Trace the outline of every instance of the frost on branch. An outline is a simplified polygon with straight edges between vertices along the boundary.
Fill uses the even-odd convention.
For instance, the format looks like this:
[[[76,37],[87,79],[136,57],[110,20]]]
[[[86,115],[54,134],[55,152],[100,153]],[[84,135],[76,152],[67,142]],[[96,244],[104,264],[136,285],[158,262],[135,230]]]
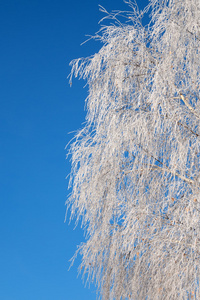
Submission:
[[[200,299],[199,282],[200,264],[200,112],[200,0],[151,0],[143,12],[139,11],[136,4],[128,2],[132,10],[127,13],[115,12],[109,15],[112,20],[111,25],[102,27],[96,36],[103,44],[99,52],[90,58],[72,61],[72,75],[79,76],[87,81],[89,95],[86,100],[87,114],[85,127],[79,131],[70,149],[72,164],[70,184],[72,191],[68,201],[72,216],[81,219],[87,235],[87,242],[80,245],[78,251],[83,256],[80,268],[89,281],[96,282],[101,297],[106,300],[137,299]],[[142,25],[142,14],[150,12],[150,21],[147,27]]]

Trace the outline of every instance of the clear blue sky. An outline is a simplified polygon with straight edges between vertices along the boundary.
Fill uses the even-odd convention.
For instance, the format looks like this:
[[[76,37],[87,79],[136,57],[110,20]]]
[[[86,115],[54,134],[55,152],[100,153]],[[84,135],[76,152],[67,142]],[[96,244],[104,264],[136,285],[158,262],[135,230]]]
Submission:
[[[62,0],[0,0],[0,34],[1,38],[0,57],[0,138],[1,143],[0,152],[0,183],[1,194],[0,205],[0,235],[1,239],[0,254],[0,300],[90,300],[97,299],[93,285],[90,289],[84,288],[81,277],[77,277],[77,267],[80,261],[76,261],[75,265],[68,272],[69,260],[73,255],[78,244],[84,240],[83,234],[79,226],[74,230],[74,222],[68,227],[68,222],[64,224],[65,212],[65,202],[68,194],[66,177],[70,170],[70,164],[65,159],[66,154],[65,146],[73,136],[69,132],[80,128],[85,116],[84,107],[84,100],[87,94],[83,81],[74,80],[70,89],[67,77],[70,71],[69,62],[75,58],[91,55],[99,49],[99,44],[95,42],[89,42],[80,47],[85,38],[85,34],[93,34],[99,29],[98,20],[104,16],[99,12],[98,3],[108,10],[115,9],[127,9],[126,5],[120,0],[80,0],[76,1]],[[147,1],[143,0],[139,4],[143,6]]]

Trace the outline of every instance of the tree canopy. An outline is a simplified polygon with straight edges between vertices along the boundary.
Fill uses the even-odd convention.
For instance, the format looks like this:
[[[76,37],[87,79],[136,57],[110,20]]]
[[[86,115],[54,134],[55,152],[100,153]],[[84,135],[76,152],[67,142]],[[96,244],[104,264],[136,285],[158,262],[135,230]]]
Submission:
[[[141,12],[135,2],[126,1],[131,11],[107,13],[105,9],[101,8],[111,20],[110,25],[102,25],[99,32],[93,37],[103,43],[100,51],[89,58],[73,60],[71,75],[85,79],[87,83],[89,93],[86,102],[87,113],[85,126],[77,133],[69,151],[72,164],[70,182],[71,192],[68,203],[73,217],[80,219],[86,232],[87,241],[79,246],[78,252],[83,256],[80,268],[88,280],[96,283],[102,299],[142,299],[200,299],[199,283],[200,275],[200,106],[200,0],[150,0],[148,6]],[[148,14],[150,23],[143,25],[143,17]]]

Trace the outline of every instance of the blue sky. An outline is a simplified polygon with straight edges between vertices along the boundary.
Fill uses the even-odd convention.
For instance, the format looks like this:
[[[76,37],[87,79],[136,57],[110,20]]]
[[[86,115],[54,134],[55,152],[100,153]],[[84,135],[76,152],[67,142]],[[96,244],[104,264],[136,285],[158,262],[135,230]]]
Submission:
[[[65,202],[68,194],[66,177],[70,170],[70,162],[65,160],[66,153],[65,146],[74,135],[68,133],[80,128],[85,116],[84,101],[87,95],[87,88],[83,89],[84,81],[73,80],[73,84],[70,89],[67,77],[70,71],[69,62],[75,58],[88,56],[98,51],[100,45],[93,41],[80,45],[86,39],[85,34],[94,34],[99,28],[98,21],[104,16],[99,12],[98,3],[108,9],[127,9],[122,0],[86,0],[82,1],[56,0],[0,0],[0,34],[1,38],[0,57],[0,133],[1,137],[0,158],[0,187],[1,191],[0,210],[0,234],[1,238],[0,257],[0,299],[7,300],[73,300],[96,299],[95,287],[85,288],[80,276],[77,279],[77,268],[80,260],[76,261],[74,266],[68,272],[69,260],[73,255],[78,244],[84,240],[83,233],[79,226],[74,230],[74,222],[68,226],[68,221],[64,224],[65,212]],[[143,0],[139,4],[143,6],[148,2]]]

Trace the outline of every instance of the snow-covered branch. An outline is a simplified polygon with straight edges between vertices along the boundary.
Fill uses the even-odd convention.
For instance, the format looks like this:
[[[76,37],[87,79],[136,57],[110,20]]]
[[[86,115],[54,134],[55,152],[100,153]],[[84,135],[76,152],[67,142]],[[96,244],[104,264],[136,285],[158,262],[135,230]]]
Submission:
[[[95,282],[103,300],[186,299],[200,299],[200,269],[199,265],[200,249],[200,110],[200,61],[199,57],[200,41],[200,0],[150,0],[148,6],[141,12],[135,2],[127,1],[132,11],[124,12],[116,11],[110,14],[102,8],[108,20],[109,16],[113,24],[103,26],[94,38],[103,43],[99,52],[88,58],[72,61],[72,75],[86,80],[89,92],[86,101],[87,114],[84,128],[79,131],[70,146],[70,152],[72,165],[70,181],[71,193],[68,200],[72,215],[81,220],[86,232],[87,241],[79,247],[78,251],[82,256],[81,270],[88,280]],[[150,14],[150,23],[144,27],[142,17],[146,13]]]

